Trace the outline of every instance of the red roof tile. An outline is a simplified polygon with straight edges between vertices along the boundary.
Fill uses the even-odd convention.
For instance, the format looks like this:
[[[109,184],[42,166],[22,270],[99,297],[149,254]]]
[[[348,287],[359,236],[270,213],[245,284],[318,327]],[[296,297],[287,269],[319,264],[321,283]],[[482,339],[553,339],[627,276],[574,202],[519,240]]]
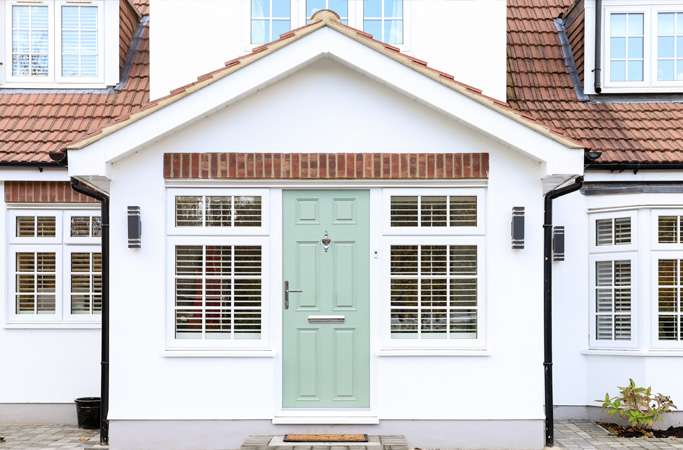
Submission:
[[[567,136],[581,141],[595,150],[604,152],[597,164],[630,163],[654,164],[659,163],[683,163],[683,103],[660,102],[634,103],[583,103],[578,101],[564,59],[558,35],[553,21],[572,4],[574,0],[508,0],[508,102],[515,108],[533,115],[548,125],[565,131]],[[583,64],[583,44],[577,41],[577,27],[583,28],[581,15],[578,24],[568,30],[574,45],[573,50],[578,53],[577,64]]]
[[[124,87],[118,92],[111,91],[74,93],[55,92],[51,93],[9,93],[0,91],[0,162],[23,163],[35,163],[52,162],[48,154],[63,148],[70,143],[81,139],[88,131],[99,128],[111,122],[120,115],[132,113],[149,100],[149,63],[148,50],[149,26],[147,26],[142,37],[132,70]],[[148,1],[137,0],[133,3],[142,12],[147,12]],[[129,12],[122,7],[120,12],[129,18]]]

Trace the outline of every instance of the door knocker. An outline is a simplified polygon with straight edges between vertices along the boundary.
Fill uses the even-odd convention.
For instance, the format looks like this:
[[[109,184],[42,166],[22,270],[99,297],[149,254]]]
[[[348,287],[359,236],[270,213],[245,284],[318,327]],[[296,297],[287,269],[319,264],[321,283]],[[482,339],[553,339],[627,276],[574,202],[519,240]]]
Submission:
[[[332,240],[329,238],[328,233],[326,230],[324,236],[321,240],[321,244],[325,251],[326,253],[330,247],[332,243]]]

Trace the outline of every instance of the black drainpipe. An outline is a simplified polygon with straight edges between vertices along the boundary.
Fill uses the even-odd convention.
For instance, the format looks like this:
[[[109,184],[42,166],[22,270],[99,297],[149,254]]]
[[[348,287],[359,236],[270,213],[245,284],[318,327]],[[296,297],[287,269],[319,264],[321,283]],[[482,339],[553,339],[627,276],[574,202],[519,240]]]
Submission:
[[[552,345],[552,226],[552,203],[554,199],[579,190],[583,185],[583,176],[576,178],[574,184],[546,193],[544,201],[544,244],[544,360],[543,364],[545,376],[545,419],[546,447],[554,447],[554,433],[553,424],[554,420],[553,403]]]
[[[594,89],[597,94],[600,94],[602,90],[601,85],[601,50],[602,16],[602,0],[596,0],[595,21],[595,56],[594,79]]]
[[[102,233],[101,240],[102,262],[102,303],[101,356],[101,393],[100,416],[100,445],[108,445],[108,420],[107,420],[109,397],[109,252],[109,198],[105,195],[90,188],[82,184],[74,178],[71,178],[71,186],[74,191],[97,200],[101,202],[101,221]]]

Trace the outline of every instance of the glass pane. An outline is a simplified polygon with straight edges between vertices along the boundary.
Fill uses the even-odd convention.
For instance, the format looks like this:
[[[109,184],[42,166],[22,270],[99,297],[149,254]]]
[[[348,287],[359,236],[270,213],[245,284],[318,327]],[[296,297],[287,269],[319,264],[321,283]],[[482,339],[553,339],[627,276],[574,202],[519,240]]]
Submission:
[[[397,274],[412,274],[416,275],[418,270],[418,251],[417,246],[413,245],[408,246],[392,245],[391,248],[391,265],[390,269],[392,275]]]
[[[90,237],[90,216],[71,216],[70,233],[70,237]]]
[[[326,4],[325,0],[306,0],[306,17],[310,17],[316,13],[316,12],[326,8]]]
[[[102,232],[101,219],[100,217],[92,217],[92,234],[90,234],[94,237],[100,237],[102,236]]]
[[[256,276],[261,275],[262,252],[260,246],[235,246],[234,266],[234,271],[235,275],[251,275]]]
[[[615,315],[615,340],[630,340],[631,336],[631,319],[630,315]]]
[[[615,245],[625,245],[631,243],[631,220],[628,216],[627,218],[614,218],[615,234]]]
[[[596,286],[612,286],[612,261],[596,261]]]
[[[176,196],[176,226],[202,226],[203,208],[203,204],[202,197],[198,196]]]
[[[231,275],[232,265],[232,246],[206,246],[206,253],[205,257],[206,261],[206,267],[205,269],[206,275],[217,276],[227,276]]]
[[[270,41],[269,37],[270,33],[270,21],[266,20],[251,20],[251,44],[262,44]]]
[[[610,39],[610,55],[611,59],[621,58],[625,58],[626,54],[626,38],[620,37],[614,37]]]
[[[384,0],[384,17],[389,18],[403,18],[403,0]]]
[[[372,35],[376,40],[382,40],[382,34],[381,21],[377,20],[364,20],[364,26],[363,31],[367,33]]]
[[[477,303],[477,284],[476,279],[451,279],[450,286],[450,306],[453,307],[472,306],[476,307]]]
[[[35,217],[31,216],[17,216],[16,221],[16,237],[35,237]]]
[[[71,272],[91,272],[91,266],[90,262],[91,257],[90,253],[82,252],[77,253],[75,252],[71,254]]]
[[[676,57],[679,58],[683,58],[683,36],[677,36],[676,39]],[[683,33],[683,28],[681,28],[681,33]],[[683,14],[681,14],[681,17],[683,17]]]
[[[262,201],[260,196],[236,196],[234,199],[235,204],[234,205],[235,227],[257,227],[261,226],[262,216]]]
[[[476,309],[459,309],[451,312],[450,317],[450,331],[451,333],[450,338],[455,339],[477,339],[477,313]]]
[[[391,196],[391,209],[390,214],[392,227],[416,227],[418,224],[418,196]]]
[[[62,29],[78,30],[79,26],[79,7],[75,6],[62,6]]]
[[[329,0],[328,5],[328,9],[329,9],[335,12],[342,18],[348,17],[348,0]]]
[[[272,0],[272,4],[273,16],[275,18],[285,18],[289,19],[291,13],[290,0]]]
[[[611,315],[597,315],[596,318],[596,340],[612,340],[613,320]]]
[[[628,36],[643,35],[644,33],[643,28],[644,18],[644,14],[628,14]]]
[[[201,275],[203,266],[203,250],[201,246],[176,246],[176,275]]]
[[[86,76],[97,76],[97,63],[95,55],[81,55],[81,71],[80,75],[85,77]]]
[[[382,16],[382,7],[381,0],[363,0],[364,18],[378,18]],[[366,28],[363,29],[368,32]]]
[[[13,30],[13,46],[12,51],[15,53],[20,53],[18,52],[26,53],[30,51],[30,35],[28,30]]]
[[[472,245],[468,246],[450,246],[450,271],[452,275],[477,275],[477,247]]]
[[[423,196],[421,199],[421,226],[426,227],[445,227],[447,224],[447,197],[443,196]]]
[[[674,80],[674,60],[659,60],[657,66],[657,76],[658,80],[663,81],[670,81]]]
[[[63,30],[62,33],[62,53],[77,53],[79,50],[79,34],[77,30]]]
[[[86,30],[97,30],[97,7],[80,7],[81,19],[81,29]]]
[[[81,31],[81,53],[92,54],[97,54],[97,31]]]
[[[626,35],[626,14],[612,14],[610,17],[611,36],[622,36]]]
[[[31,32],[31,53],[48,54],[48,35],[47,31],[35,31],[35,30]]]
[[[232,197],[228,196],[210,196],[205,198],[206,209],[205,216],[206,214],[205,225],[208,227],[230,227],[232,224]]]
[[[596,245],[599,246],[609,245],[613,245],[613,240],[612,219],[601,219],[596,221]]]
[[[638,37],[636,38],[628,38],[628,59],[634,59],[643,58],[643,37]]]
[[[668,36],[666,37],[658,37],[658,58],[674,58],[674,36]]]
[[[677,243],[678,220],[678,216],[660,216],[658,219],[658,243]]]
[[[37,224],[36,237],[56,237],[56,218],[48,216],[39,216],[37,219]]]
[[[676,80],[681,81],[683,80],[683,59],[679,59],[677,60],[676,61],[676,71],[677,75],[676,76]]]
[[[30,74],[33,76],[48,76],[48,60],[47,55],[37,55],[35,56],[31,56],[30,62],[31,70]]]
[[[12,76],[27,76],[30,74],[30,70],[29,55],[13,55],[12,60]]]
[[[678,34],[683,34],[683,13],[677,13],[676,16],[676,30]]]
[[[629,286],[631,283],[631,265],[630,261],[614,261],[614,272],[615,286]]]
[[[659,323],[658,336],[660,340],[678,340],[678,320],[677,316],[673,315],[659,315]]]
[[[403,20],[386,20],[384,23],[384,42],[395,45],[402,44],[403,42]]]
[[[674,34],[674,19],[675,13],[658,13],[658,35]]]
[[[289,20],[274,20],[272,23],[272,35],[270,40],[275,40],[279,39],[280,35],[289,32],[291,28]]]
[[[176,310],[176,339],[201,339],[202,335],[202,314],[201,310],[191,309],[186,310]]]
[[[628,61],[628,81],[643,81],[643,61]]]
[[[30,6],[12,6],[12,15],[13,19],[12,21],[12,25],[14,29],[25,29],[29,28],[30,20]]]
[[[422,246],[421,257],[421,275],[428,275],[445,274],[447,271],[447,246],[426,246]]]
[[[477,226],[477,198],[474,196],[463,196],[461,197],[450,197],[450,226],[456,227],[457,226]]]
[[[251,0],[251,17],[270,17],[270,0]]]

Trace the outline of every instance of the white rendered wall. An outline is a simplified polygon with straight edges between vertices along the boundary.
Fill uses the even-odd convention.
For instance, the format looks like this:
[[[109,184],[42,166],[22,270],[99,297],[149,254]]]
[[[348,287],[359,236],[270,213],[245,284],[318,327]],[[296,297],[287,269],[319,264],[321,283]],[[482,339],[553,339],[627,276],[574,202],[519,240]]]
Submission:
[[[539,420],[543,418],[542,313],[542,195],[538,164],[505,147],[332,61],[323,60],[112,165],[111,199],[112,302],[111,393],[110,418],[115,421],[154,419],[159,420],[208,419],[272,419],[280,410],[281,310],[279,257],[272,258],[270,304],[266,311],[270,324],[271,347],[277,356],[269,358],[165,357],[165,324],[168,300],[166,289],[166,192],[161,170],[164,152],[329,152],[489,152],[491,161],[486,214],[485,312],[487,348],[477,356],[413,357],[377,357],[381,344],[381,304],[374,301],[371,312],[372,413],[381,419]],[[526,206],[527,241],[525,250],[510,250],[510,221],[512,206]],[[141,250],[127,249],[126,206],[140,205],[143,229]],[[371,271],[380,272],[384,256],[371,262]],[[271,250],[281,246],[279,234],[270,236]],[[382,243],[380,235],[371,236],[371,247]],[[381,208],[372,208],[374,220],[381,220]],[[342,93],[332,101],[323,101],[331,92]],[[278,199],[279,189],[273,189],[271,199]],[[271,217],[271,230],[281,218]]]
[[[100,396],[100,328],[88,329],[70,329],[57,324],[33,328],[31,324],[22,328],[16,325],[8,326],[6,320],[8,304],[13,300],[7,291],[8,279],[12,268],[7,256],[7,206],[4,201],[4,183],[0,183],[0,313],[1,317],[0,336],[0,357],[2,369],[0,373],[0,422],[10,422],[18,412],[12,408],[13,404],[39,404],[72,403],[76,397]],[[31,421],[44,422],[41,412],[51,413],[39,408],[34,411]],[[75,405],[70,416],[63,419],[69,421],[75,420]],[[27,174],[29,178],[36,178],[34,174]]]
[[[485,95],[505,100],[506,78],[506,0],[453,1],[449,0],[405,0],[405,34],[407,45],[400,47],[403,51],[428,62],[429,66],[453,75],[455,79],[483,90]],[[249,0],[218,1],[212,0],[193,0],[190,8],[186,0],[150,0],[150,13],[153,23],[150,40],[152,47],[150,64],[151,78],[151,100],[164,96],[171,90],[194,81],[199,76],[222,67],[225,62],[250,52],[254,46],[249,44]],[[294,0],[302,3],[306,0]]]

